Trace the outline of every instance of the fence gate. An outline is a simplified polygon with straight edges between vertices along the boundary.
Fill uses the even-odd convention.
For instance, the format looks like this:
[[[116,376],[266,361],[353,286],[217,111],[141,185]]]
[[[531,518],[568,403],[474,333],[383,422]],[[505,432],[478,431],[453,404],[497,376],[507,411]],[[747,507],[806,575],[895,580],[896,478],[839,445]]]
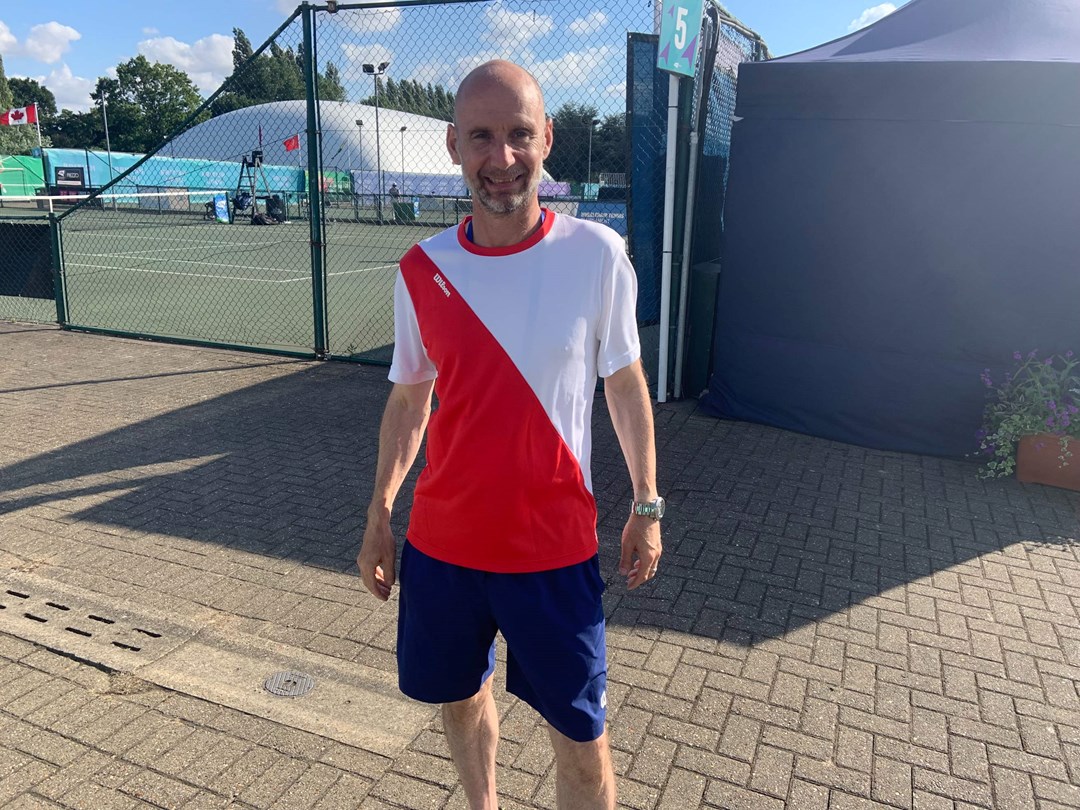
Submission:
[[[644,332],[655,328],[656,240],[631,233],[646,212],[663,210],[663,176],[634,170],[634,153],[664,154],[666,124],[640,86],[656,69],[642,61],[641,38],[654,28],[654,7],[648,2],[577,0],[539,4],[526,0],[459,0],[397,5],[303,4],[257,49],[238,32],[234,41],[234,74],[178,129],[147,155],[110,155],[108,161],[86,160],[86,183],[97,196],[57,211],[54,225],[60,322],[81,329],[276,352],[387,363],[392,353],[392,292],[397,260],[413,243],[459,221],[471,211],[467,190],[444,145],[456,86],[472,68],[492,58],[507,58],[531,70],[545,91],[547,111],[554,121],[555,142],[539,193],[552,210],[605,222],[625,236],[632,259],[640,259],[647,308],[640,313]],[[65,150],[45,150],[46,177],[72,160]],[[11,311],[0,289],[0,318]]]

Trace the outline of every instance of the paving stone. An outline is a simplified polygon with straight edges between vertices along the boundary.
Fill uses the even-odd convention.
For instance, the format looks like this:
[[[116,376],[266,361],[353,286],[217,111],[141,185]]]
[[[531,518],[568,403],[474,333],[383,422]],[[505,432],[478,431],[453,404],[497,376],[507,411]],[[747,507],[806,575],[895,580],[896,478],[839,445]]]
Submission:
[[[1080,547],[1059,539],[1075,536],[1080,499],[1065,491],[976,478],[970,463],[873,451],[705,416],[689,401],[655,407],[660,474],[673,508],[665,529],[665,575],[649,592],[628,595],[612,577],[605,599],[610,652],[609,721],[621,806],[830,810],[854,808],[1050,810],[1079,806],[1080,762]],[[20,331],[0,323],[0,409],[10,427],[0,439],[0,464],[26,505],[9,508],[8,489],[0,495],[0,565],[29,563],[36,574],[172,614],[215,607],[232,628],[394,673],[396,605],[378,606],[358,592],[351,557],[362,514],[361,488],[373,475],[378,418],[388,389],[384,370],[118,340],[51,330]],[[133,691],[125,680],[0,633],[0,779],[13,807],[132,807],[139,788],[164,807],[262,809],[271,807],[465,807],[438,718],[393,759],[146,684]],[[554,762],[546,730],[533,709],[500,690],[499,776],[504,808],[555,808]],[[604,572],[614,566],[629,484],[600,397],[594,427],[594,476]],[[413,470],[395,514],[395,532],[404,533]],[[64,430],[33,415],[65,412]],[[89,491],[71,499],[72,481]]]

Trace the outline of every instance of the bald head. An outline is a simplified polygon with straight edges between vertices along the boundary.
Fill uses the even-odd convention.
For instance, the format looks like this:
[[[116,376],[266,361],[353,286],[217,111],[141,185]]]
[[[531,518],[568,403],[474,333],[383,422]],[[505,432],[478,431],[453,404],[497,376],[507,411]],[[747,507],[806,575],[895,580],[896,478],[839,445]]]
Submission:
[[[509,91],[538,106],[540,114],[544,116],[544,103],[542,91],[536,79],[527,71],[518,65],[504,60],[493,60],[479,66],[470,72],[461,83],[455,96],[455,122],[459,121],[459,111],[474,97],[479,97],[492,92]]]

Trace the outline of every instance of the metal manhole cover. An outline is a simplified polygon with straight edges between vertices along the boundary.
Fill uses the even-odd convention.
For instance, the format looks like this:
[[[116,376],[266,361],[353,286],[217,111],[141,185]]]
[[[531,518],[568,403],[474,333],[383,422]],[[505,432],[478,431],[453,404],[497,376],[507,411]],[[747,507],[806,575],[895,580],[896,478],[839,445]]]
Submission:
[[[303,696],[314,688],[315,682],[313,678],[303,673],[290,671],[276,672],[265,680],[264,687],[267,691],[278,696],[293,697]]]

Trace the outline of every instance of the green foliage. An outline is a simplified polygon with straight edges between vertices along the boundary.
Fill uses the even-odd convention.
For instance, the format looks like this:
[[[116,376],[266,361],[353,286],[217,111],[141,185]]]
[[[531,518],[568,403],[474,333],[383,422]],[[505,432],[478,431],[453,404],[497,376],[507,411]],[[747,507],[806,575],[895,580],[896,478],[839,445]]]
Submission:
[[[554,135],[552,151],[544,165],[555,180],[577,182],[592,182],[599,173],[614,172],[625,172],[626,139],[625,118],[621,115],[611,115],[598,122],[596,107],[569,102],[564,104],[552,115]],[[590,150],[592,177],[587,177],[590,169]]]
[[[1015,444],[1026,435],[1049,434],[1061,438],[1061,465],[1066,465],[1071,454],[1066,439],[1080,439],[1080,362],[1071,351],[1039,359],[1036,350],[1026,355],[1016,351],[1013,356],[1018,365],[999,382],[993,380],[990,369],[985,369],[981,376],[991,398],[985,409],[983,427],[979,432],[980,450],[989,458],[980,474],[983,478],[1011,475],[1015,468]]]
[[[10,107],[22,107],[37,103],[39,119],[43,124],[57,114],[57,107],[54,94],[48,89],[33,79],[25,78],[10,78],[8,82],[13,98]]]
[[[100,108],[81,113],[65,109],[49,120],[48,129],[53,146],[60,148],[105,148],[104,124]]]
[[[38,145],[38,132],[37,127],[29,125],[21,126],[6,126],[0,127],[0,154],[28,154],[30,150]],[[25,103],[17,103],[12,82],[16,88],[22,87],[21,82],[31,82],[33,80],[7,79],[4,70],[2,56],[0,56],[0,110],[6,110],[15,107],[25,106]],[[52,145],[43,133],[42,144],[46,146]]]
[[[305,59],[302,46],[295,51],[290,47],[283,48],[276,42],[271,43],[269,50],[255,57],[250,41],[241,29],[234,27],[233,74],[226,83],[224,90],[211,105],[211,113],[215,116],[246,107],[273,102],[306,99],[303,65]],[[328,63],[326,71],[318,76],[319,91],[321,99],[332,101],[347,101],[347,96],[338,68],[332,63]]]
[[[6,110],[12,107],[13,96],[5,73],[2,54],[0,57],[0,109]]]
[[[449,122],[453,120],[454,93],[441,86],[423,85],[417,81],[407,79],[399,81],[390,78],[384,83],[381,78],[375,78],[378,89],[378,102],[380,107],[417,114]],[[374,93],[361,101],[363,104],[375,106],[376,99]]]
[[[95,101],[106,100],[112,148],[119,151],[149,152],[177,130],[202,102],[199,92],[187,74],[171,65],[151,62],[141,55],[117,65],[117,79],[100,78],[92,95]]]

